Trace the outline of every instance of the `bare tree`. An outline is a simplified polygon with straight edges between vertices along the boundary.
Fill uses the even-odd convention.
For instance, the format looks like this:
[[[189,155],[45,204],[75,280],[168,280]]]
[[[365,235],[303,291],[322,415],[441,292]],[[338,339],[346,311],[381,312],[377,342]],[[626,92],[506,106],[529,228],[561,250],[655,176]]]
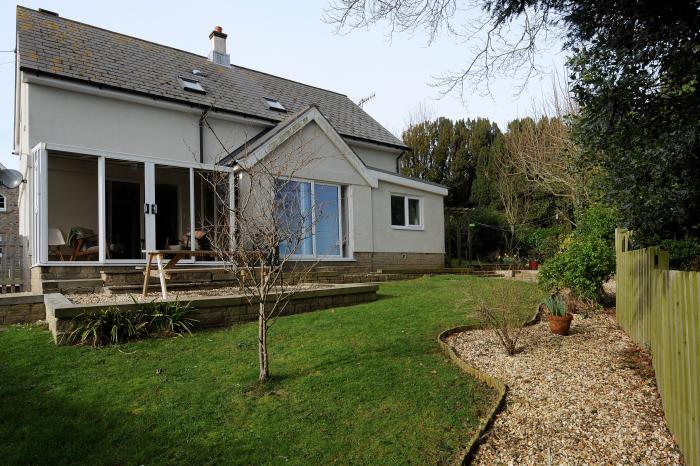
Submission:
[[[532,77],[543,74],[545,70],[538,61],[539,51],[550,47],[553,39],[561,37],[555,9],[547,3],[522,3],[516,21],[513,17],[508,5],[497,1],[486,3],[474,0],[329,0],[329,5],[325,11],[324,20],[328,23],[335,25],[338,32],[347,32],[383,23],[387,23],[389,39],[396,33],[414,33],[420,29],[424,30],[429,46],[443,34],[452,37],[461,43],[471,43],[471,50],[464,67],[436,76],[434,85],[439,88],[442,96],[456,90],[464,102],[468,96],[466,91],[485,87],[488,93],[490,80],[497,76],[522,79],[520,90],[524,88]]]
[[[253,160],[253,154],[243,152],[237,159],[234,174],[221,170],[203,174],[201,178],[216,198],[220,214],[202,227],[202,236],[210,239],[211,247],[230,273],[235,274],[240,290],[250,304],[258,308],[259,383],[269,379],[268,331],[275,319],[284,311],[293,295],[309,285],[303,285],[317,263],[312,252],[316,230],[339,224],[339,193],[320,193],[321,187],[316,185],[315,197],[310,182],[300,181],[308,178],[309,171],[322,158],[314,144],[314,136],[300,130],[266,157]],[[339,233],[337,242],[322,246],[336,251],[319,251],[319,254],[337,252],[342,254],[343,242]],[[312,259],[300,261],[299,256]],[[230,176],[235,176],[235,182],[231,182]],[[231,197],[231,188],[236,191]]]
[[[522,174],[518,172],[512,162],[511,154],[506,147],[506,151],[496,152],[494,157],[495,173],[495,181],[494,185],[498,194],[506,221],[509,227],[509,231],[504,233],[506,241],[506,250],[512,254],[515,244],[516,229],[525,224],[530,220],[533,208],[532,195],[533,191],[531,186]]]
[[[534,106],[531,120],[526,120],[514,131],[509,131],[506,143],[511,162],[516,172],[525,177],[529,183],[554,196],[568,199],[575,206],[588,200],[588,182],[592,174],[590,170],[578,170],[574,159],[577,148],[571,137],[568,119],[578,114],[578,106],[572,98],[567,85],[556,76],[552,79],[552,91],[550,96],[544,99],[540,105]]]

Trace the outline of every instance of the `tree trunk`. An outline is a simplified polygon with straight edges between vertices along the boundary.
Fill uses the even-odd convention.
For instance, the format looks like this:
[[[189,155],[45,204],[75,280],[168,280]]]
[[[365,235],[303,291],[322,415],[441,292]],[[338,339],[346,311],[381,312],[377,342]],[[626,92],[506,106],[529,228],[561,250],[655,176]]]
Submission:
[[[259,348],[259,382],[263,383],[267,381],[269,374],[269,364],[267,348],[267,323],[265,317],[265,303],[260,301],[259,306],[258,338]]]

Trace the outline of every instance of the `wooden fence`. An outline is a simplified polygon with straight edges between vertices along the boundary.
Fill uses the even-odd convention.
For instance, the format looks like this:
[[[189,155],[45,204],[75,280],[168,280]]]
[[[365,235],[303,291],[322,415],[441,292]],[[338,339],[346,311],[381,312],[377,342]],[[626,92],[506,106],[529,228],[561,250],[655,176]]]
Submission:
[[[26,288],[24,284],[25,279],[24,275],[23,252],[23,247],[21,243],[17,242],[10,242],[0,241],[0,293],[10,293],[24,291]]]
[[[617,228],[615,242],[617,263],[616,276],[617,287],[616,302],[616,312],[618,323],[637,343],[651,350],[658,388],[661,395],[667,424],[685,457],[686,464],[700,466],[700,272],[685,272],[669,270],[668,253],[658,247],[654,247],[630,251],[630,231]]]

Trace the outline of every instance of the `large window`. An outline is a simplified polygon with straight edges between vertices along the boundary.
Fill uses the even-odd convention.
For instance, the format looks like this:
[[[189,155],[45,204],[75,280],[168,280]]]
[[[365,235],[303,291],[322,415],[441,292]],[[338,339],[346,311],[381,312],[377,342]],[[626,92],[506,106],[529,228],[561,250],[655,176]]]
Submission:
[[[342,241],[341,190],[340,186],[307,181],[279,180],[276,192],[277,227],[282,240],[280,247],[280,256],[293,256],[305,258],[322,257],[342,257]]]
[[[421,198],[403,195],[391,194],[391,224],[393,228],[419,229],[423,229],[422,210],[422,202]]]
[[[48,249],[47,254],[49,260],[82,261],[98,261],[100,247],[99,222],[98,157],[73,154],[49,154],[47,158],[48,177],[46,198],[47,212],[48,242],[44,247]]]

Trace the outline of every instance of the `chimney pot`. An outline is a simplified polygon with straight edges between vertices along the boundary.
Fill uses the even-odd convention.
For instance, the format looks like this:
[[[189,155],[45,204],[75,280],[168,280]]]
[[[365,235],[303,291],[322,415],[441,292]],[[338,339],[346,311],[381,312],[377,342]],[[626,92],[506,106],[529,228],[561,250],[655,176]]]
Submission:
[[[222,28],[221,26],[217,26],[214,28],[215,32],[222,33]]]

